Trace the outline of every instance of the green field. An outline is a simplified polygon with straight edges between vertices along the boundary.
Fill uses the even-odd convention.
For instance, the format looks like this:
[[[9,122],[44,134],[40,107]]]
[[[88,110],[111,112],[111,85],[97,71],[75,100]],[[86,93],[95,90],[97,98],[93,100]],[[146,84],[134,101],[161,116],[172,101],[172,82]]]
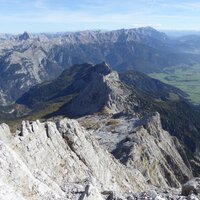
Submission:
[[[161,81],[179,88],[185,92],[189,95],[188,99],[195,104],[200,104],[200,64],[191,66],[174,66],[176,67],[165,68],[162,73],[156,73],[148,74],[153,78],[157,79],[161,80]]]

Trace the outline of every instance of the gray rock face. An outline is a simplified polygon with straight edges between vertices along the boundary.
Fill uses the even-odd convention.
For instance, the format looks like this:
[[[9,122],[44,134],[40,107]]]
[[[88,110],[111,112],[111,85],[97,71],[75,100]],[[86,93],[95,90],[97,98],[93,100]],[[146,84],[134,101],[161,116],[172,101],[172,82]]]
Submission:
[[[127,127],[129,132],[124,134],[124,138],[129,137],[130,141],[121,139],[115,143],[122,141],[121,151],[117,153],[123,158],[125,152],[127,159],[126,166],[119,163],[109,152],[104,149],[100,136],[100,131],[98,137],[99,142],[97,142],[97,129],[86,131],[77,121],[66,118],[57,122],[47,122],[41,123],[38,121],[33,122],[23,121],[21,129],[14,134],[10,132],[9,127],[5,124],[0,124],[0,199],[25,200],[46,200],[50,199],[61,200],[98,200],[119,199],[123,200],[138,199],[148,199],[161,200],[170,199],[175,200],[198,199],[199,191],[199,177],[183,185],[182,190],[182,197],[180,189],[170,189],[169,186],[180,186],[180,179],[183,177],[190,178],[192,172],[186,166],[180,154],[180,144],[171,137],[167,132],[163,131],[158,114],[144,120],[143,127],[136,128],[138,121],[129,119],[130,124]],[[125,126],[121,127],[118,123],[116,130],[122,130]],[[111,129],[111,123],[107,128],[108,134]],[[98,123],[103,123],[100,118]],[[128,151],[124,151],[125,145]],[[150,180],[147,185],[146,179]],[[164,156],[168,154],[168,159]],[[167,173],[162,172],[166,169]],[[134,124],[131,128],[131,123]],[[82,123],[81,119],[78,120]]]
[[[150,183],[159,187],[160,186],[166,187],[168,186],[175,187],[179,187],[181,182],[182,183],[192,178],[192,171],[183,148],[180,144],[177,139],[172,137],[169,133],[163,130],[161,125],[160,118],[159,114],[157,113],[150,117],[145,121],[143,125],[139,126],[136,130],[129,134],[122,143],[121,149],[119,149],[118,156],[120,156],[120,150],[121,152],[121,159],[127,166],[136,168],[140,170],[148,179]],[[126,153],[126,157],[124,159],[124,153]]]
[[[163,130],[162,127],[159,114],[155,113],[154,115],[139,119],[137,116],[133,117],[123,117],[116,118],[105,116],[96,116],[92,115],[78,119],[83,126],[92,131],[94,135],[103,146],[125,165],[130,168],[137,168],[145,176],[149,183],[158,187],[180,187],[182,182],[184,183],[193,177],[192,170],[185,152],[182,145],[178,141],[177,139],[171,136],[168,132]]]
[[[110,72],[106,75],[97,73],[92,74],[92,80],[86,88],[74,99],[65,107],[66,111],[66,115],[72,117],[78,117],[99,112],[101,112],[111,114],[115,114],[129,109],[130,111],[130,104],[128,104],[128,98],[131,93],[132,95],[132,91],[120,81],[117,72]],[[132,103],[131,101],[132,106],[137,103],[132,101]]]
[[[188,196],[192,194],[199,195],[200,197],[200,178],[196,178],[194,179],[193,179],[189,181],[182,186],[182,194],[186,196]]]
[[[26,32],[25,32],[21,35],[19,35],[19,40],[21,41],[30,39],[30,35]]]
[[[19,199],[60,199],[95,199],[100,200],[104,198],[101,192],[112,191],[119,195],[130,191],[143,190],[146,186],[145,180],[138,170],[130,170],[122,165],[100,146],[96,140],[87,132],[75,120],[64,119],[56,123],[52,122],[41,123],[38,121],[31,123],[27,121],[22,123],[22,129],[13,136],[10,132],[8,126],[3,123],[0,127],[0,189],[0,197],[4,198]]]

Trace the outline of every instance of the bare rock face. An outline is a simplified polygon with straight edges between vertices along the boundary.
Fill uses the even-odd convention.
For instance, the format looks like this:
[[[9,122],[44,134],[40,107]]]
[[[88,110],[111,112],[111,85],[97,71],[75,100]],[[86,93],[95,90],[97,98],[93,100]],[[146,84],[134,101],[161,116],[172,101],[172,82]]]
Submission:
[[[163,188],[170,187],[180,187],[182,183],[184,183],[192,178],[193,176],[192,170],[183,146],[179,142],[176,138],[171,136],[168,132],[163,130],[160,119],[160,115],[157,112],[141,119],[131,116],[112,117],[92,115],[85,117],[79,119],[80,123],[88,129],[91,130],[94,135],[98,140],[100,144],[116,157],[119,161],[128,167],[137,169],[145,176],[149,183],[155,186]]]
[[[163,130],[161,124],[160,119],[160,115],[157,113],[138,122],[138,126],[120,143],[121,145],[113,152],[118,159],[123,163],[130,167],[137,168],[148,178],[148,182],[159,187],[178,187],[184,182],[192,178],[192,171],[183,148],[180,144],[177,139],[173,138],[169,133]]]
[[[24,34],[19,35],[19,40],[21,41],[30,39],[30,35],[26,32],[22,33]]]
[[[199,195],[200,195],[200,178],[195,178],[191,180],[186,183],[182,186],[182,194],[186,196],[188,196],[192,194]]]
[[[103,149],[93,137],[82,127],[75,120],[63,119],[57,123],[51,122],[41,123],[38,121],[31,123],[27,121],[22,123],[22,129],[14,136],[10,133],[8,125],[2,124],[0,127],[0,197],[7,199],[29,199],[33,200],[56,199],[95,199],[99,200],[103,199],[102,193],[108,191],[112,191],[118,195],[131,191],[143,190],[146,186],[145,180],[139,171],[133,169],[129,170],[124,166],[119,163],[116,159]]]
[[[74,99],[69,103],[66,107],[67,116],[74,117],[78,117],[98,112],[102,112],[110,114],[115,114],[123,111],[129,108],[127,103],[129,95],[133,92],[119,80],[119,77],[117,72],[108,71],[109,67],[106,63],[104,63],[100,66],[105,70],[109,72],[105,74],[101,73],[95,71],[92,75],[92,80],[86,88]],[[134,102],[131,103],[134,104]]]
[[[129,133],[120,142],[120,149],[116,149],[115,156],[125,165],[123,165],[99,144],[95,138],[95,132],[87,131],[75,120],[71,120],[66,118],[57,122],[47,122],[41,123],[38,121],[33,122],[23,121],[21,129],[14,134],[10,132],[9,127],[5,124],[0,125],[0,199],[23,200],[47,200],[51,199],[60,200],[98,200],[119,199],[123,200],[138,199],[148,199],[161,200],[170,199],[175,200],[198,199],[199,187],[199,179],[197,178],[183,185],[182,190],[182,197],[180,189],[170,189],[169,186],[176,187],[180,186],[181,181],[191,178],[192,174],[185,161],[183,155],[184,151],[179,143],[165,131],[161,128],[160,117],[158,113],[140,121],[135,120],[134,126],[127,125]],[[118,130],[125,128],[119,126]],[[131,119],[129,123],[134,123]]]

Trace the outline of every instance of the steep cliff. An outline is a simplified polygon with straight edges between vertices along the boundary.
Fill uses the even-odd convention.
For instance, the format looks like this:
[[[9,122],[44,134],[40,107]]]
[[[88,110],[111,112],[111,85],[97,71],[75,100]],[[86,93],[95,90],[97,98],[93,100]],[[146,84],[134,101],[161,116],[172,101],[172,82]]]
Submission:
[[[11,197],[11,199],[78,199],[85,195],[89,197],[88,199],[103,199],[103,194],[108,195],[115,193],[121,195],[133,191],[141,190],[147,187],[144,178],[138,170],[130,170],[121,164],[110,154],[104,150],[90,134],[74,120],[64,119],[56,123],[52,122],[41,123],[37,121],[31,123],[27,121],[22,123],[22,128],[13,135],[6,124],[2,124],[0,128],[0,178],[0,195],[5,199]],[[89,187],[92,192],[84,193]]]

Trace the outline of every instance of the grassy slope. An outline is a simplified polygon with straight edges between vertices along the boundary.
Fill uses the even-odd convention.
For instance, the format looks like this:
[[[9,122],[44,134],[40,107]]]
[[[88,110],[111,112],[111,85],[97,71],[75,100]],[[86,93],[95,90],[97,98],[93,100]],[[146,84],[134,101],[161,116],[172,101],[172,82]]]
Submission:
[[[160,80],[168,84],[170,84],[179,88],[188,94],[189,94],[189,101],[190,99],[192,103],[196,104],[200,104],[200,64],[195,64],[197,65],[189,66],[178,66],[170,68],[165,68],[162,73],[156,73],[148,74],[152,77]]]
[[[47,119],[46,115],[47,116],[55,112],[61,108],[66,102],[70,101],[73,97],[74,96],[69,95],[61,98],[55,100],[57,101],[51,101],[47,102],[43,105],[42,105],[37,109],[28,114],[28,115],[21,117],[13,119],[0,119],[0,123],[5,123],[9,125],[11,129],[12,132],[14,132],[21,126],[21,122],[24,120],[34,121],[38,119],[41,121],[43,121]],[[63,116],[58,116],[61,117]]]

